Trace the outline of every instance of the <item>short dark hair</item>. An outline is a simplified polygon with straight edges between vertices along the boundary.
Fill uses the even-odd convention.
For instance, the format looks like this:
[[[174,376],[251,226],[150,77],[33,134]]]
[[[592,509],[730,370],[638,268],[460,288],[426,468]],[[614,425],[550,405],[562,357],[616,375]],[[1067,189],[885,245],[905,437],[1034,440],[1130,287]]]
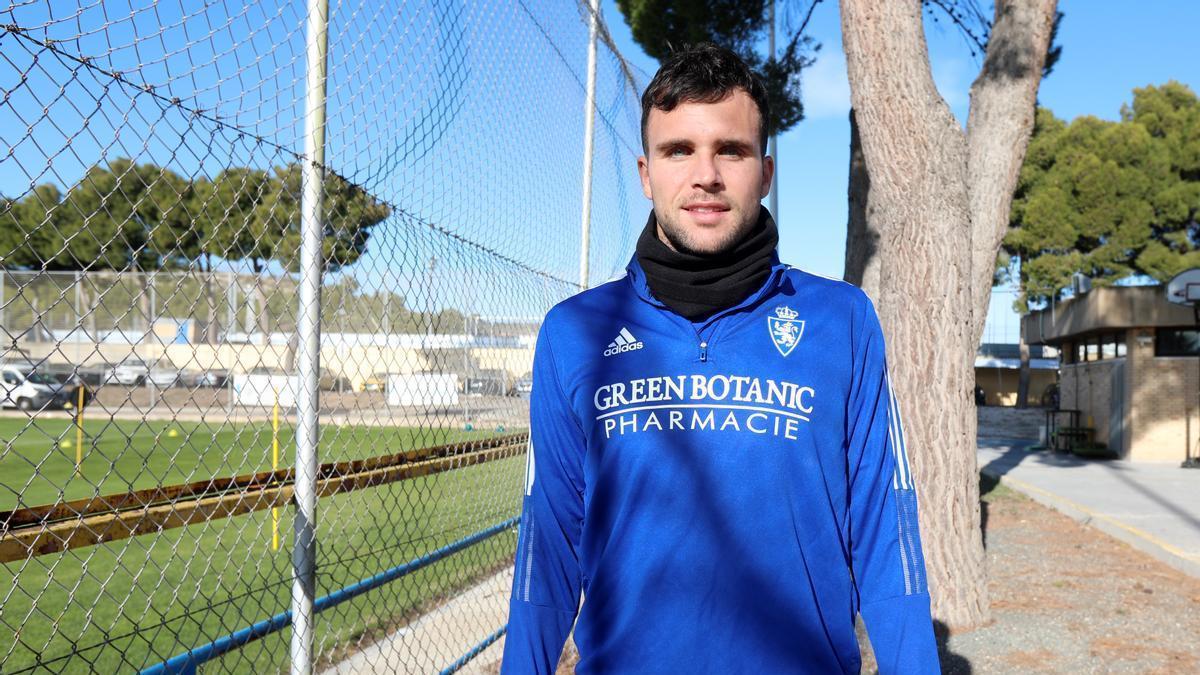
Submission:
[[[755,103],[760,114],[760,152],[766,154],[770,110],[766,88],[760,79],[738,55],[730,50],[707,42],[687,46],[671,54],[663,63],[642,95],[641,130],[643,152],[649,152],[646,132],[650,111],[655,108],[668,113],[682,102],[719,103],[738,89],[745,91]]]

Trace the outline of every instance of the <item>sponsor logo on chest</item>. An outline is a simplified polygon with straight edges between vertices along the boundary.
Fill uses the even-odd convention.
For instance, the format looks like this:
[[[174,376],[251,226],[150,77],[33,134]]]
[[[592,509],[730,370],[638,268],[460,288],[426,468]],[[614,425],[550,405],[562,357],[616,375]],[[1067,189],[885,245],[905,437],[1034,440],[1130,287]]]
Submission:
[[[787,381],[738,375],[716,374],[693,374],[632,379],[599,386],[594,393],[595,421],[600,424],[606,438],[633,433],[703,430],[740,432],[781,436],[793,440],[797,439],[801,423],[810,421],[815,411],[816,391],[813,387]]]

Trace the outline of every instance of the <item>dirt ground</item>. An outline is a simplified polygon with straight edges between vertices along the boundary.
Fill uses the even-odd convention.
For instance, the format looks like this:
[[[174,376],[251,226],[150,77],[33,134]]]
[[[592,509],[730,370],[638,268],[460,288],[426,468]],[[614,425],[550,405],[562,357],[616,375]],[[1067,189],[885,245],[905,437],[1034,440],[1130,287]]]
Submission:
[[[985,478],[982,486],[992,619],[988,626],[939,638],[943,672],[955,675],[1036,673],[1089,674],[1129,673],[1166,675],[1200,673],[1200,581],[1168,566],[1099,531],[1079,523]],[[569,643],[557,673],[572,674],[576,654]],[[867,652],[863,673],[876,672]],[[672,672],[666,663],[649,671]],[[498,672],[498,663],[486,666],[484,672]]]
[[[942,666],[945,673],[1200,673],[1200,581],[1162,563],[1109,536],[985,479],[982,484],[992,617],[990,625],[942,639]]]

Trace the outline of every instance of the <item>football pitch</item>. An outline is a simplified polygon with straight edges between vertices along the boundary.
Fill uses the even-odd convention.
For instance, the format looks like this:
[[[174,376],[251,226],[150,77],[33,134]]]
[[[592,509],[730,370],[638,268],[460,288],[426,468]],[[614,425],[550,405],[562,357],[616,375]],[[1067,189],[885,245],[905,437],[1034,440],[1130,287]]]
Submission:
[[[272,548],[273,517],[268,510],[3,564],[0,574],[0,672],[133,671],[217,639],[290,608],[292,508],[279,509],[279,550]],[[81,476],[74,475],[76,431],[69,420],[0,419],[0,510],[272,469],[271,423],[229,424],[96,420],[85,422]],[[318,501],[317,593],[320,597],[513,517],[519,512],[524,460],[521,456],[323,498]],[[515,528],[317,615],[314,650],[325,656],[406,619],[472,580],[510,563],[515,546]],[[325,425],[320,432],[319,462],[366,458],[492,435],[492,431]],[[286,667],[290,631],[284,630],[231,652],[208,666],[211,672],[273,672]],[[278,435],[281,468],[290,467],[295,452],[292,432],[285,423]],[[430,662],[422,666],[436,670],[449,664]]]

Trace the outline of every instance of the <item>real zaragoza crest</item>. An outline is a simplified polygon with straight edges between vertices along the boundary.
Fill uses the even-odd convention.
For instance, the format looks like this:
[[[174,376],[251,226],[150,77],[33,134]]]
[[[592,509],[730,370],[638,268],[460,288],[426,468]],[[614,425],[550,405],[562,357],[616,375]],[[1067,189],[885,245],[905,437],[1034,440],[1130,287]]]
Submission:
[[[776,316],[768,317],[768,323],[772,340],[774,344],[783,357],[787,357],[799,341],[802,335],[805,323],[803,320],[797,320],[798,313],[785,306],[780,306],[775,309]]]

